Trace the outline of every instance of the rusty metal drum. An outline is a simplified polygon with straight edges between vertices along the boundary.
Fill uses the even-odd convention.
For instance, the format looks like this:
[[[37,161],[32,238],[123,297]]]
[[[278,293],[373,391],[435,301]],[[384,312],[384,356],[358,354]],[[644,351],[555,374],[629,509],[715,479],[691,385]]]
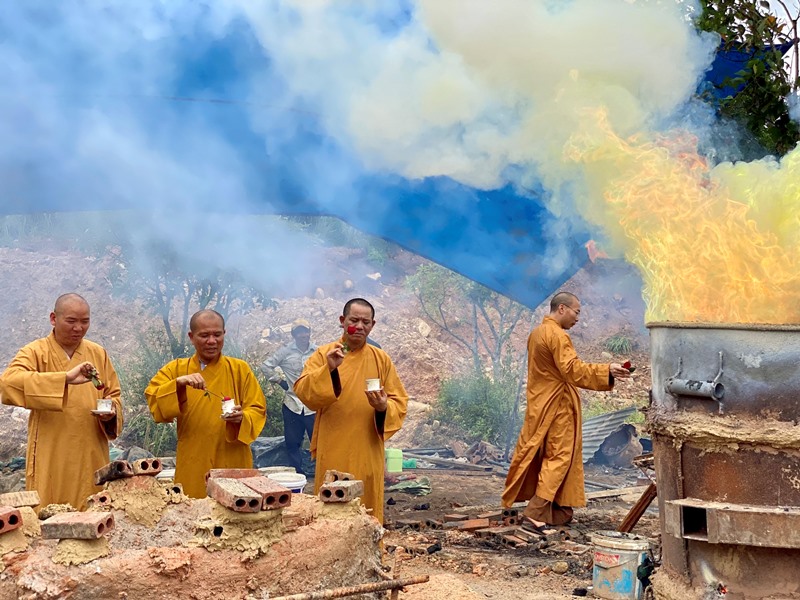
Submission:
[[[800,327],[793,326],[660,323],[650,323],[652,383],[648,428],[653,438],[662,536],[662,568],[653,583],[660,598],[699,598],[716,589],[725,589],[742,598],[800,597],[800,425]]]

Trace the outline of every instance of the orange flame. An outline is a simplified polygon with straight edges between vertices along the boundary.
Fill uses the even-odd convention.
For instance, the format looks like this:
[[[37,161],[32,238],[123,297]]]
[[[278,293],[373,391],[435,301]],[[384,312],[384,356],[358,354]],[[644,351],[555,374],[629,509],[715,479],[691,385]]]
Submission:
[[[572,138],[566,149],[566,157],[583,165],[587,186],[585,215],[603,227],[613,242],[643,274],[647,321],[685,321],[763,323],[800,323],[800,265],[800,236],[797,205],[800,200],[797,184],[780,206],[780,215],[763,193],[762,182],[756,175],[765,166],[727,165],[711,169],[698,153],[695,139],[680,133],[658,139],[622,138],[613,133],[603,111],[590,115],[585,130]]]

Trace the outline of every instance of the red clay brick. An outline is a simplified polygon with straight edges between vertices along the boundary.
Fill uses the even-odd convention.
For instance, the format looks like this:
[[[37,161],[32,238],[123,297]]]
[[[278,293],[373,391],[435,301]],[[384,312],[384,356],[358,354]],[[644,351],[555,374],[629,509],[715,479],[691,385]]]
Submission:
[[[2,534],[19,528],[22,524],[22,518],[19,509],[11,506],[0,506],[0,534]]]
[[[212,469],[207,472],[205,477],[206,482],[212,478],[220,478],[239,479],[249,477],[255,477],[262,476],[262,473],[256,469]]]
[[[113,530],[115,523],[113,514],[106,512],[69,512],[55,515],[41,523],[42,537],[46,539],[97,539]]]
[[[97,470],[94,475],[94,483],[99,486],[109,481],[131,477],[134,475],[133,470],[129,462],[122,460],[116,460],[118,461],[113,461]]]
[[[227,508],[239,512],[260,512],[263,501],[261,495],[242,483],[239,479],[211,477],[207,483],[207,492],[209,496]]]
[[[163,470],[163,466],[159,458],[146,458],[133,461],[131,464],[135,475],[141,475],[154,476],[158,474]]]
[[[291,505],[292,495],[291,490],[264,476],[239,479],[239,481],[258,494],[262,496],[262,510],[273,510],[285,507]]]
[[[472,519],[465,521],[459,523],[457,529],[464,531],[474,531],[478,529],[482,529],[490,527],[490,522],[488,518],[479,518],[477,519]]]
[[[347,481],[358,480],[355,476],[349,473],[336,470],[327,470],[324,475],[323,484],[331,483],[339,481]]]
[[[38,492],[35,490],[26,490],[22,491],[12,492],[0,494],[0,506],[8,506],[17,508],[27,506],[32,507],[40,505],[40,498]]]
[[[104,490],[88,497],[87,503],[90,508],[103,507],[107,507],[111,505],[111,495],[108,490]]]
[[[463,514],[457,514],[448,514],[443,517],[444,522],[459,522],[468,520],[470,516]]]
[[[329,503],[340,502],[338,503],[348,502],[363,495],[364,491],[363,481],[359,480],[353,480],[349,481],[340,481],[333,483],[328,483],[321,486],[319,494],[319,497],[322,502]]]

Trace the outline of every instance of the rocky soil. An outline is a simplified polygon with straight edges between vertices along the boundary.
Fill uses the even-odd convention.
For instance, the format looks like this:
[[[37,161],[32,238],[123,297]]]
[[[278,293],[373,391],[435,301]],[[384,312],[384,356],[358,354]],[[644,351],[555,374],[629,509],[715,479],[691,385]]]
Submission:
[[[228,342],[245,351],[254,366],[290,339],[289,325],[298,316],[311,321],[313,342],[323,343],[339,337],[338,318],[343,304],[349,297],[365,296],[375,303],[377,324],[372,335],[392,357],[412,399],[405,427],[392,441],[398,447],[446,446],[458,441],[449,425],[433,423],[432,412],[442,380],[458,375],[470,359],[450,337],[423,316],[416,299],[404,286],[404,278],[425,260],[399,250],[375,278],[360,250],[318,247],[318,262],[327,266],[314,272],[325,273],[304,296],[276,296],[272,307],[255,309],[228,320]],[[116,365],[125,368],[141,342],[143,332],[161,325],[141,301],[124,300],[114,293],[109,273],[120,265],[113,249],[101,256],[87,256],[54,242],[28,247],[0,248],[0,326],[6,334],[0,342],[0,370],[23,344],[50,332],[48,316],[57,295],[72,290],[84,295],[92,306],[92,327],[87,337],[106,346]],[[495,598],[514,599],[570,597],[572,589],[589,585],[592,576],[583,557],[570,557],[566,574],[553,573],[552,563],[565,557],[541,555],[536,552],[488,546],[470,540],[445,544],[442,552],[425,556],[401,556],[401,575],[431,574],[431,584],[408,589],[407,598]],[[584,405],[612,409],[646,401],[650,381],[648,340],[639,280],[628,266],[608,261],[586,266],[562,287],[582,297],[581,322],[570,332],[580,357],[590,362],[630,359],[639,367],[633,380],[621,382],[612,393],[584,393]],[[418,501],[431,502],[433,512],[459,506],[497,507],[503,482],[501,477],[463,477],[435,474],[432,479],[434,493],[422,501],[408,496],[388,515],[415,514],[413,504]],[[0,463],[25,453],[26,411],[0,406]],[[613,528],[631,505],[611,504],[577,513],[582,535],[590,529]],[[527,334],[547,311],[541,306],[531,312],[510,341],[521,358],[524,354]],[[634,344],[631,354],[612,357],[605,345],[607,338],[622,334]],[[402,547],[420,542],[402,531],[392,531],[386,539],[386,547]],[[656,520],[650,514],[640,525],[648,535],[657,531]],[[634,473],[617,473],[610,483],[629,485]],[[142,390],[128,390],[123,399],[140,395]],[[18,482],[21,472],[4,475]]]

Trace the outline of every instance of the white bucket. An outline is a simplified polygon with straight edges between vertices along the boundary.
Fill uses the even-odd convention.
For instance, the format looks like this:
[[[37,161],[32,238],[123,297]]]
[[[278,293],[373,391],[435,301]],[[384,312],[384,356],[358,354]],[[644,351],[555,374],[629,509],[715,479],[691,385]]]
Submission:
[[[290,489],[294,493],[302,493],[303,490],[307,482],[305,475],[291,472],[277,472],[267,474],[268,478]]]
[[[590,536],[594,547],[593,592],[596,597],[608,600],[637,600],[641,598],[642,592],[641,583],[637,577],[637,569],[643,562],[650,547],[650,542],[646,538],[634,534],[611,531],[600,531]]]

